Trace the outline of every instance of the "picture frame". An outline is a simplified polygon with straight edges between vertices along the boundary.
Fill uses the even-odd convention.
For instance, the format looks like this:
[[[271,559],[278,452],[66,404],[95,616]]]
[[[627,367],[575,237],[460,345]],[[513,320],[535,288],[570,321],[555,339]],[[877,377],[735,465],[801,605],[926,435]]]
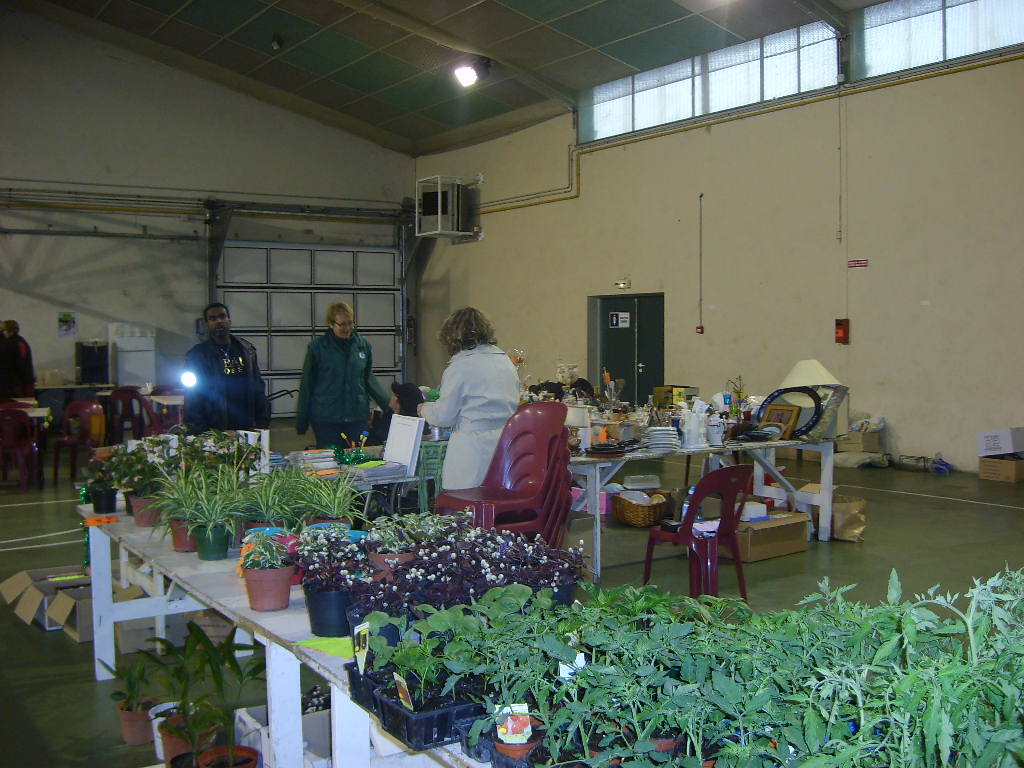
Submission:
[[[783,440],[789,440],[795,428],[802,409],[800,406],[793,405],[773,404],[767,405],[761,424],[757,425],[760,429],[764,424],[772,423],[782,425],[784,428],[778,439]]]

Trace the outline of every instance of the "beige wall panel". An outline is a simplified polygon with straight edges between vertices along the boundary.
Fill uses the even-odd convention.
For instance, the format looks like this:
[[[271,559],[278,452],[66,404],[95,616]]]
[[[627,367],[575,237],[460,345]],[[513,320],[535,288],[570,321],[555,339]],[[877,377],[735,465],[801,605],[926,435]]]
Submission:
[[[450,309],[472,303],[492,315],[503,347],[522,346],[528,353],[527,371],[536,379],[552,377],[559,357],[586,367],[586,296],[616,293],[611,282],[628,275],[632,293],[665,292],[666,378],[714,392],[741,373],[751,392],[769,393],[798,359],[814,357],[851,386],[853,410],[887,417],[895,452],[917,454],[941,453],[963,470],[975,468],[974,437],[976,430],[1021,423],[1022,348],[1011,319],[1018,314],[1024,273],[1016,261],[1024,235],[1024,142],[1020,141],[1024,63],[1011,62],[635,142],[581,153],[578,198],[483,215],[484,240],[457,246],[441,241],[423,270],[420,381],[437,383],[447,358],[433,337]],[[572,121],[561,118],[488,145],[418,160],[416,174],[482,172],[503,197],[544,192],[546,180],[532,185],[516,171],[572,142]],[[699,196],[704,193],[704,336],[697,335]],[[835,346],[831,335],[834,318],[851,316],[853,345]],[[870,258],[868,269],[847,270],[849,258]],[[955,400],[966,395],[971,405],[954,407]]]

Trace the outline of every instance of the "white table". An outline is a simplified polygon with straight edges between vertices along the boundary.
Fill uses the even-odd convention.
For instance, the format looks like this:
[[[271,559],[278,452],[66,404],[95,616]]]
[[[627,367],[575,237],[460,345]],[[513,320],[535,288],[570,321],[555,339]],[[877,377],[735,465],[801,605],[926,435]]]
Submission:
[[[159,529],[137,528],[129,517],[114,524],[91,527],[89,541],[92,572],[95,678],[99,681],[113,677],[100,662],[115,666],[114,623],[144,617],[157,617],[159,635],[163,616],[212,607],[238,625],[240,642],[244,631],[266,647],[268,713],[274,764],[278,768],[302,768],[304,751],[302,735],[300,665],[304,663],[328,681],[331,689],[332,759],[334,766],[371,766],[370,715],[350,700],[344,659],[296,645],[298,641],[312,638],[301,587],[292,587],[290,608],[275,612],[256,612],[249,609],[244,584],[235,572],[238,551],[232,551],[225,561],[200,561],[194,553],[176,553]],[[112,547],[118,544],[122,578],[127,579],[129,553],[139,557],[152,570],[151,581],[145,585],[152,596],[117,603],[113,602]],[[438,748],[425,755],[422,764],[475,768],[480,765],[464,757],[457,746]],[[92,508],[82,504],[78,511],[87,516]]]
[[[599,507],[601,489],[628,462],[707,453],[720,461],[723,455],[739,451],[749,455],[754,460],[754,494],[784,501],[790,500],[797,510],[808,513],[808,538],[810,538],[810,506],[819,506],[818,539],[828,541],[831,535],[832,488],[833,468],[833,441],[829,440],[818,444],[808,444],[797,441],[731,442],[722,446],[682,449],[666,453],[643,450],[633,451],[621,457],[610,458],[581,456],[570,459],[569,468],[576,477],[582,480],[584,491],[572,505],[572,512],[586,510],[593,518],[593,546],[592,565],[595,583],[600,583],[602,522]],[[774,449],[787,446],[816,451],[822,453],[820,485],[820,493],[799,492],[775,467]],[[766,473],[777,483],[778,487],[765,485]]]

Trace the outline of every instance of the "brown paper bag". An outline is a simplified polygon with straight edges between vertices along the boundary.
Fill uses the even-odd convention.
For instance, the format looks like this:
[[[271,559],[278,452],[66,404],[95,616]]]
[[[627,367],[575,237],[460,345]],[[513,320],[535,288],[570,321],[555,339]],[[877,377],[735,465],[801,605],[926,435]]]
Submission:
[[[838,495],[834,495],[832,506],[832,518],[831,539],[855,542],[863,542],[863,532],[866,527],[866,517],[865,513],[867,501],[863,498]]]

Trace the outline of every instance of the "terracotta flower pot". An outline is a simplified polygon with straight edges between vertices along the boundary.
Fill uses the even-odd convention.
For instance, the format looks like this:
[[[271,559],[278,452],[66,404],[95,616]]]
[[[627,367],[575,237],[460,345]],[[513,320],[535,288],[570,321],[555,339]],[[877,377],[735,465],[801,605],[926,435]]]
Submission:
[[[225,745],[205,750],[200,754],[198,760],[200,768],[255,768],[259,760],[260,753],[253,748],[242,746],[235,746],[233,752],[233,761],[229,762],[228,755],[228,749]]]
[[[172,760],[180,755],[192,752],[190,744],[184,739],[172,733],[166,729],[166,724],[170,723],[179,727],[184,723],[180,715],[175,715],[162,722],[158,728],[162,742],[165,767],[170,768]],[[204,748],[213,742],[216,734],[216,728],[212,728],[201,736],[200,743]]]
[[[156,499],[131,496],[129,500],[136,527],[153,527],[159,522],[160,514],[159,510],[152,506]]]
[[[186,524],[180,520],[171,520],[169,524],[171,532],[173,551],[180,552],[192,552],[196,551],[197,543],[194,536],[188,532]]]
[[[376,581],[391,581],[393,577],[393,570],[396,566],[410,561],[415,558],[415,554],[411,552],[395,553],[389,553],[385,554],[373,552],[368,552],[367,557],[377,570],[372,577]]]
[[[256,611],[276,611],[286,609],[289,604],[294,566],[287,566],[282,568],[266,569],[243,569],[243,571],[250,608]]]
[[[670,738],[651,738],[650,741],[657,745],[656,748],[656,752],[672,752],[678,745],[682,741],[682,737],[674,737]]]
[[[134,710],[125,710],[123,701],[117,705],[122,737],[126,745],[136,746],[152,742],[153,736],[148,706],[142,709]]]
[[[523,760],[542,742],[536,730],[537,726],[541,725],[541,721],[535,717],[530,718],[532,740],[522,744],[510,744],[502,741],[499,737],[496,728],[492,735],[494,749],[500,753],[508,757],[519,760]]]

